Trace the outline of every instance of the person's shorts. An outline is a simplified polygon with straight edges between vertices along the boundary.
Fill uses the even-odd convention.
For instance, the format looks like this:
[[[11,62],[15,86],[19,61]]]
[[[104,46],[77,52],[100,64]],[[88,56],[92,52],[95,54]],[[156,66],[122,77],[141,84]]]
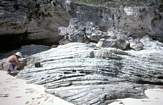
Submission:
[[[5,71],[14,71],[14,69],[15,65],[12,63],[6,63],[8,64],[4,64],[3,67]]]

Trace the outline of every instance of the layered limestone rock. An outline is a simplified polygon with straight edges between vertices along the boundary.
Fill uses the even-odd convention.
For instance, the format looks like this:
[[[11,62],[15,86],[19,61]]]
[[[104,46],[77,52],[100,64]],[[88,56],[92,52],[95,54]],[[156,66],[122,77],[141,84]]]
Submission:
[[[3,46],[9,45],[10,46],[34,43],[35,44],[46,44],[50,45],[56,43],[63,44],[55,48],[48,49],[50,48],[46,46],[25,46],[20,49],[9,53],[11,54],[19,51],[28,56],[25,57],[27,66],[16,76],[19,78],[26,79],[28,83],[32,83],[46,86],[46,92],[60,97],[76,105],[105,105],[119,98],[145,98],[144,89],[151,88],[163,84],[163,53],[162,55],[163,48],[163,44],[160,42],[152,39],[157,39],[163,42],[163,20],[161,10],[157,8],[155,4],[136,6],[122,6],[115,8],[110,8],[100,5],[88,5],[75,3],[70,0],[20,0],[16,1],[10,0],[0,0],[0,41]],[[0,57],[7,57],[7,54],[3,55],[1,53]],[[68,25],[68,21],[70,18],[69,27]],[[4,62],[3,58],[0,62]],[[39,52],[44,50],[48,51]]]
[[[94,45],[82,43],[71,43],[63,45],[58,46],[57,48],[53,48],[49,50],[35,54],[26,58],[28,59],[27,65],[24,70],[20,71],[16,78],[26,79],[28,83],[32,83],[42,85],[46,88],[46,92],[55,95],[72,103],[76,105],[105,105],[114,101],[118,98],[145,98],[144,91],[145,89],[149,88],[163,84],[163,53],[162,55],[163,48],[163,44],[159,42],[155,41],[151,39],[147,36],[140,39],[144,46],[143,50],[137,51],[131,50],[127,51],[123,51],[119,49],[113,48],[107,48],[97,47]],[[34,64],[41,63],[39,67]]]

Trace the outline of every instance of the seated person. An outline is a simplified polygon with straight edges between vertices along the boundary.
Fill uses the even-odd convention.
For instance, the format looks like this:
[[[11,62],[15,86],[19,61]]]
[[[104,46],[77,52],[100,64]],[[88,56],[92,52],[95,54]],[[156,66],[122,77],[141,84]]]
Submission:
[[[5,62],[3,66],[4,70],[8,72],[9,73],[13,72],[17,72],[17,69],[16,71],[17,67],[19,67],[23,66],[19,61],[18,59],[22,57],[22,56],[21,52],[18,52],[8,57]]]

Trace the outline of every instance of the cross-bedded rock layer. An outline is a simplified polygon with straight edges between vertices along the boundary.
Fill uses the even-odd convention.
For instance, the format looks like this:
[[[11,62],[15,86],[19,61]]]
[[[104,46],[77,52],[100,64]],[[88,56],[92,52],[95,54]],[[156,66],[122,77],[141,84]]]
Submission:
[[[2,45],[7,45],[28,44],[32,43],[37,44],[48,44],[48,45],[56,43],[63,44],[56,48],[53,48],[49,50],[35,54],[26,58],[27,62],[27,66],[16,76],[19,78],[26,79],[28,83],[33,83],[45,86],[48,93],[51,93],[77,105],[105,105],[113,101],[118,98],[125,98],[130,97],[137,98],[141,98],[145,97],[144,93],[144,89],[163,84],[163,53],[162,55],[163,45],[161,42],[153,40],[152,38],[163,41],[163,26],[163,16],[160,10],[156,8],[156,4],[136,6],[132,7],[128,6],[121,6],[117,8],[109,8],[102,5],[88,5],[75,3],[70,0],[21,0],[17,1],[9,0],[0,0],[0,41]],[[131,49],[131,48],[138,51],[124,51],[121,49]],[[68,26],[68,21],[70,18],[74,18],[70,20],[70,25]],[[85,42],[83,43],[70,43],[72,42]],[[41,49],[36,49],[37,53]],[[61,26],[67,26],[69,27],[59,27]],[[36,64],[40,64],[39,68]],[[62,35],[64,37],[61,41]],[[60,31],[58,33],[58,27]],[[7,42],[13,42],[8,44]],[[48,47],[44,48],[48,50]],[[12,36],[16,36],[16,38]],[[13,40],[6,40],[11,39]]]
[[[123,51],[119,49],[113,48],[99,48],[89,44],[79,43],[69,43],[71,44],[62,45],[40,53],[32,55],[33,56],[28,57],[28,67],[20,72],[17,76],[19,78],[26,79],[28,83],[32,83],[36,84],[43,85],[48,93],[53,94],[72,103],[76,105],[90,105],[92,104],[97,105],[101,105],[101,104],[105,105],[112,102],[118,98],[125,98],[129,97],[136,98],[141,98],[145,97],[144,92],[145,88],[149,88],[153,85],[163,85],[163,57],[161,49],[156,51],[156,49],[150,50],[146,46],[146,50],[136,51]],[[42,67],[37,68],[31,65],[37,62],[41,62]],[[161,46],[158,47],[162,48]]]

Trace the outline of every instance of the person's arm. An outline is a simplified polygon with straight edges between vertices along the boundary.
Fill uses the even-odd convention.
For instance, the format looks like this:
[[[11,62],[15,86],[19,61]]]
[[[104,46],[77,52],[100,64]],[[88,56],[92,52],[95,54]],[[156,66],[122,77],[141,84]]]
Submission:
[[[16,65],[21,67],[22,65],[19,61],[17,57],[15,57],[15,59]]]

